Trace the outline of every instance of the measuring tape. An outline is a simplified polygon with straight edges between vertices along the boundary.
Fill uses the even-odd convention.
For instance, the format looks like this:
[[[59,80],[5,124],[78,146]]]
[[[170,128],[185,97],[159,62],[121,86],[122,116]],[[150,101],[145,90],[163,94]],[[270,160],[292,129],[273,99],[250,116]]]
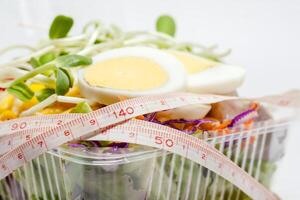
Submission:
[[[100,140],[127,142],[160,148],[185,157],[213,171],[228,180],[254,199],[277,199],[277,197],[220,152],[208,144],[204,141],[190,135],[184,134],[180,131],[169,127],[141,120],[130,119],[135,117],[149,113],[156,112],[193,104],[210,104],[228,100],[238,99],[235,97],[212,95],[202,95],[186,93],[177,93],[157,96],[147,96],[131,99],[107,106],[87,114],[73,114],[49,115],[33,117],[21,118],[4,122],[0,124],[0,130],[1,134],[0,143],[0,151],[2,155],[0,158],[0,179],[4,178],[16,169],[27,162],[52,149],[69,141],[77,139],[86,139],[95,137]]]

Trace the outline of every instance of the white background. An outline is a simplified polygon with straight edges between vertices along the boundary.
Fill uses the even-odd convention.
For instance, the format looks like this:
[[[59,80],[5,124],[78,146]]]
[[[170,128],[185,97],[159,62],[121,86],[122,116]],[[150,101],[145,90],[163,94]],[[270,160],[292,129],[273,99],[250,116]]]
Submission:
[[[242,96],[253,97],[280,93],[293,88],[300,89],[300,1],[292,0],[287,1],[279,0],[250,0],[246,1],[226,0],[221,1],[213,0],[193,0],[189,1],[161,0],[151,0],[147,1],[139,0],[122,1],[112,0],[54,0],[50,1],[40,0],[0,0],[0,48],[8,45],[20,43],[33,44],[39,36],[47,37],[47,27],[55,14],[63,14],[72,16],[75,20],[75,27],[73,32],[78,32],[83,24],[92,19],[100,19],[106,23],[116,23],[126,30],[144,29],[153,30],[156,17],[165,13],[173,15],[176,19],[178,28],[177,39],[198,42],[206,45],[217,44],[223,49],[230,48],[234,51],[225,61],[243,66],[248,70],[246,83],[238,90]],[[274,183],[274,190],[284,199],[300,199],[300,175],[299,171],[300,157],[298,153],[300,149],[299,123],[294,126],[290,135],[286,157],[283,160]],[[26,29],[21,25],[34,26],[35,30]]]

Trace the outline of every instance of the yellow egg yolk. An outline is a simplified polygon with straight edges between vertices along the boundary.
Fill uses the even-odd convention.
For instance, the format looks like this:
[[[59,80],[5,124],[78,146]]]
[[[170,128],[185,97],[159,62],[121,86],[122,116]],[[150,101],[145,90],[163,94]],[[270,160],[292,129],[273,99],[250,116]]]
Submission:
[[[130,56],[121,57],[109,59],[96,63],[85,70],[84,75],[84,79],[92,86],[115,89],[137,91],[141,91],[153,89],[157,88],[161,86],[167,82],[168,76],[165,70],[157,63],[150,59],[146,58]]]
[[[207,69],[216,65],[217,63],[201,57],[193,55],[189,53],[176,51],[171,51],[169,52],[177,58],[177,59],[181,61],[188,73],[189,74],[193,74],[201,72]]]

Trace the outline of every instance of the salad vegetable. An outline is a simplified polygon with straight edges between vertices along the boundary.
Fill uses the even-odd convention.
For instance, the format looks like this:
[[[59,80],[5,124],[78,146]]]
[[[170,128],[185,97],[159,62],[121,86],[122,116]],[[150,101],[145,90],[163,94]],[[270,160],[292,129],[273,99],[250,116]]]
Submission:
[[[165,33],[171,36],[174,36],[176,31],[176,27],[174,19],[171,17],[166,15],[162,15],[164,16],[160,16],[157,20],[156,25],[156,30],[159,32]]]
[[[11,86],[7,89],[9,93],[13,94],[19,99],[23,101],[26,101],[31,100],[34,95],[33,91],[25,84],[21,82],[17,83]]]
[[[49,31],[49,38],[51,39],[55,39],[62,38],[66,37],[71,28],[72,28],[73,24],[73,19],[67,16],[59,15],[60,16],[56,16],[52,23],[52,24]]]
[[[229,54],[230,50],[217,54],[215,45],[210,47],[188,42],[179,42],[174,38],[176,30],[175,20],[171,16],[165,15],[158,17],[156,24],[156,32],[136,31],[125,32],[115,25],[105,26],[100,21],[91,21],[85,25],[81,34],[72,37],[69,33],[73,25],[73,19],[67,16],[59,15],[52,22],[47,40],[41,42],[35,47],[19,45],[0,50],[0,55],[17,48],[25,48],[29,50],[30,54],[0,65],[0,122],[11,119],[25,116],[67,113],[87,113],[107,105],[86,97],[78,85],[79,71],[93,63],[93,57],[109,50],[125,47],[139,46],[156,48],[162,50],[157,55],[161,56],[169,52],[175,53],[182,62],[190,64],[190,71],[199,73],[221,63],[223,57]],[[214,184],[222,188],[215,175],[200,166],[195,166],[193,162],[175,155],[165,153],[161,156],[156,155],[130,162],[126,158],[121,162],[99,165],[95,162],[89,165],[85,163],[85,158],[81,157],[75,162],[48,154],[39,157],[28,164],[0,183],[0,193],[1,199],[108,199],[114,200],[121,199],[152,199],[156,197],[162,199],[186,199],[191,192],[193,199],[200,199],[211,198],[211,191]],[[204,135],[215,133],[221,137],[225,135],[238,132],[240,127],[246,130],[255,123],[261,109],[257,102],[241,101],[246,106],[236,109],[229,107],[236,112],[221,117],[214,112],[219,105],[202,105],[195,111],[191,108],[183,108],[176,110],[150,113],[136,118],[157,123],[180,130],[184,133],[205,139]],[[129,153],[133,153],[139,150],[143,152],[154,150],[142,146],[120,142],[94,141],[79,140],[70,142],[55,150],[55,154],[71,151],[76,155],[83,152],[89,155],[102,155],[105,160],[109,160],[109,156],[116,156]],[[222,143],[214,144],[218,147],[223,145],[224,152],[239,149],[242,153],[236,158],[238,165],[243,165],[242,158],[245,150],[242,146],[245,139],[240,141],[236,139],[230,144],[226,141]],[[262,168],[257,169],[253,166],[253,171],[262,170],[260,180],[268,185],[274,169],[274,163],[270,163],[266,160],[260,161]],[[225,182],[225,196],[229,195],[231,184]],[[188,118],[181,112],[194,112],[194,118]],[[235,89],[240,84],[241,80],[237,79],[231,82]],[[160,174],[159,179],[150,180],[151,173]],[[259,137],[255,137],[249,144],[252,148]],[[151,62],[138,60],[147,67]],[[245,161],[247,166],[253,165],[253,160]],[[202,62],[200,70],[194,66]],[[155,187],[147,194],[150,185]],[[198,184],[200,177],[206,181]],[[229,72],[237,69],[229,66]],[[205,81],[207,76],[198,76]],[[235,159],[236,153],[232,153],[231,158]],[[196,198],[198,188],[201,194]],[[217,189],[217,196],[223,192]],[[248,198],[241,195],[238,199]],[[116,96],[120,100],[126,97]],[[164,59],[156,59],[164,63]],[[197,175],[192,177],[191,171]],[[222,78],[226,79],[225,72]]]

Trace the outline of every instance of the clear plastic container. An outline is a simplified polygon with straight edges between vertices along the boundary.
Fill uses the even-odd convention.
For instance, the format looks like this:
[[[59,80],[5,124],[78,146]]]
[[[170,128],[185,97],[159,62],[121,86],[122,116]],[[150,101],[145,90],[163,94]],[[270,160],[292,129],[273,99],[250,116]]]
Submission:
[[[87,149],[73,148],[59,148],[51,152],[42,155],[15,171],[12,175],[1,181],[0,188],[1,199],[28,199],[32,200],[61,199],[87,200],[101,199],[110,200],[129,199],[133,200],[156,199],[166,200],[181,199],[195,200],[206,199],[248,199],[248,197],[234,186],[206,168],[182,157],[160,150],[144,146],[138,146],[128,149],[121,149],[117,152],[113,152],[108,148],[91,148]],[[271,124],[261,123],[250,130],[245,130],[235,134],[219,136],[214,133],[205,133],[201,136],[208,142],[213,145],[269,189],[276,168],[276,164],[284,154],[284,145],[287,134],[288,124]]]

